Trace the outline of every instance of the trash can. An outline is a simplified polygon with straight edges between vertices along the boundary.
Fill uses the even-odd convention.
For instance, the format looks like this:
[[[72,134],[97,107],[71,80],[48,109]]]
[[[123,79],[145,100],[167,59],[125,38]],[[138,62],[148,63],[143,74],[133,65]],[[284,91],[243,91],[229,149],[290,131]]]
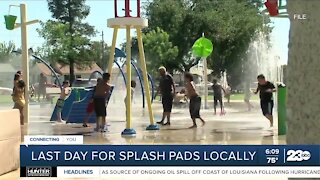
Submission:
[[[287,128],[286,117],[286,102],[287,98],[286,87],[284,84],[280,84],[278,87],[278,97],[277,101],[278,103],[278,135],[285,135],[286,133]]]

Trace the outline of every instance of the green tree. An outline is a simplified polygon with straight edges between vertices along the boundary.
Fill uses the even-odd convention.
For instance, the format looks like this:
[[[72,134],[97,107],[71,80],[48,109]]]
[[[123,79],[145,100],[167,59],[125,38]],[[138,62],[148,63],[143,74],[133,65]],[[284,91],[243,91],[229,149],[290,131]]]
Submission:
[[[159,67],[161,66],[165,66],[169,72],[173,72],[175,70],[180,68],[180,64],[176,61],[175,60],[178,54],[178,48],[171,43],[169,39],[169,34],[159,28],[154,29],[156,30],[152,30],[146,33],[143,33],[143,39],[145,55],[148,72],[153,75],[156,75]],[[133,58],[138,60],[139,56],[139,53],[137,37],[133,37],[135,38],[132,38],[132,56]],[[126,46],[126,42],[121,45],[124,52],[126,47]]]
[[[91,46],[90,48],[92,53],[92,57],[99,67],[100,67],[105,70],[107,67],[107,63],[108,65],[110,50],[112,48],[105,43],[103,45],[102,42],[97,41],[93,41],[92,43],[91,41]]]
[[[174,60],[177,63],[181,65],[174,70],[185,71],[189,71],[191,67],[197,64],[198,60],[193,58],[191,55],[190,50],[194,41],[195,41],[197,37],[193,28],[193,27],[197,26],[189,14],[188,5],[186,1],[180,0],[154,0],[147,5],[146,10],[146,15],[148,18],[150,23],[147,31],[151,31],[157,29],[158,27],[162,29],[169,34],[170,40],[178,49],[178,54]]]
[[[11,52],[16,48],[14,43],[11,40],[9,43],[5,43],[7,42],[0,43],[0,63],[5,63],[10,61],[10,59],[15,55]]]
[[[169,72],[173,72],[175,69],[179,69],[180,64],[177,62],[175,60],[178,54],[178,50],[177,46],[173,46],[169,39],[169,34],[165,32],[159,28],[156,29],[144,34],[143,37],[144,47],[145,51],[146,61],[148,67],[148,71],[152,72],[152,74],[155,74],[160,66],[165,66]]]
[[[72,83],[74,80],[74,65],[83,66],[90,65],[93,60],[92,56],[92,52],[90,50],[90,40],[89,38],[95,35],[94,27],[86,23],[82,22],[88,15],[90,11],[89,6],[85,5],[85,0],[47,0],[48,4],[49,10],[52,14],[52,17],[56,20],[50,20],[45,23],[41,23],[42,29],[38,30],[39,34],[47,41],[45,45],[48,55],[49,62],[55,61],[64,64],[68,64],[70,67],[70,82]]]
[[[260,9],[263,4],[261,0],[250,0],[246,1],[234,0],[152,0],[146,6],[146,15],[149,20],[149,27],[146,31],[152,31],[159,27],[169,34],[170,40],[174,46],[178,46],[178,54],[174,61],[179,62],[180,66],[177,70],[184,71],[189,71],[190,68],[198,63],[200,59],[195,59],[190,52],[193,43],[204,33],[206,37],[213,41],[214,47],[213,54],[208,59],[208,63],[214,74],[219,76],[222,71],[234,72],[230,71],[241,64],[241,58],[244,57],[251,41],[257,36],[258,32],[264,30],[267,35],[271,30],[266,24],[270,21],[268,17],[264,17],[260,14]]]

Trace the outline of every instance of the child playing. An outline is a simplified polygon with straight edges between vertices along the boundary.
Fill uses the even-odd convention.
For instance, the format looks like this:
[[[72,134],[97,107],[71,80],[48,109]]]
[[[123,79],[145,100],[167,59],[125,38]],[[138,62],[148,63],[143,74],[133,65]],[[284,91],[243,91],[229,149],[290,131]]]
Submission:
[[[134,95],[134,90],[136,86],[136,81],[132,80],[131,83],[131,102],[132,102]],[[125,103],[127,109],[127,96],[128,96],[127,94],[124,100],[124,104]]]
[[[179,105],[182,104],[187,103],[187,97],[185,93],[185,89],[181,89],[181,91],[175,94],[174,99],[173,101],[175,105]]]
[[[22,78],[21,72],[19,70],[14,76],[13,86],[13,90],[11,95],[12,97],[13,102],[15,103],[16,99],[15,93],[17,92],[15,90],[18,85],[18,82],[23,79]],[[19,71],[20,73],[18,73]]]
[[[132,80],[131,83],[131,100],[133,100],[135,87],[136,87],[136,81]],[[127,103],[127,95],[124,100],[125,104]]]
[[[23,125],[24,125],[24,119],[23,110],[25,106],[25,84],[23,80],[18,80],[20,81],[17,81],[14,91],[13,99],[15,100],[14,103],[14,109],[18,109],[20,113],[20,124]]]
[[[214,113],[216,116],[216,109],[218,102],[218,100],[220,105],[221,111],[220,115],[224,115],[225,114],[222,98],[222,90],[226,95],[226,91],[223,88],[218,82],[217,84],[217,80],[213,80],[213,86],[212,86],[214,97]]]
[[[61,115],[63,107],[64,107],[64,103],[67,96],[70,94],[71,90],[69,86],[70,86],[69,82],[64,80],[63,85],[59,99],[58,98],[56,106],[57,108],[57,123],[65,123],[64,119],[63,121],[62,119],[62,115]]]
[[[109,84],[110,76],[110,74],[108,73],[104,73],[103,76],[103,80],[97,84],[93,97],[93,99],[94,107],[97,119],[96,122],[96,126],[95,130],[98,131],[105,132],[108,130],[105,128],[106,118],[106,99],[109,95],[111,87]]]
[[[93,90],[93,92],[91,100],[90,100],[86,109],[87,115],[84,120],[83,123],[83,127],[91,127],[88,125],[88,121],[92,114],[93,114],[94,110],[94,106],[93,99],[96,86],[95,86]],[[97,80],[97,84],[102,81],[102,78],[98,78]]]
[[[225,92],[224,90],[225,94],[225,97],[227,100],[228,105],[230,103],[231,91],[232,90],[230,85],[228,84],[225,88]]]
[[[200,114],[201,102],[201,98],[196,91],[193,80],[193,77],[191,73],[187,73],[185,74],[186,88],[187,92],[187,96],[190,100],[189,108],[191,119],[192,117],[193,124],[194,125],[189,128],[196,128],[197,126],[196,122],[196,118],[199,118],[204,126],[205,122],[201,117]]]
[[[246,103],[248,110],[248,111],[252,111],[250,110],[254,107],[253,106],[250,102],[251,94],[252,93],[250,87],[250,83],[246,82],[245,83],[245,87],[244,102]]]

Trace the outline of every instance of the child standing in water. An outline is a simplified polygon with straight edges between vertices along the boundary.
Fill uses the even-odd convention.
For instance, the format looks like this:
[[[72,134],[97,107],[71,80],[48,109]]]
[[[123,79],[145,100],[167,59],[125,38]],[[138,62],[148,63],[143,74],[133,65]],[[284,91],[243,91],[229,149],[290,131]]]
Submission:
[[[94,111],[94,106],[93,99],[95,91],[95,89],[98,83],[102,81],[102,78],[98,78],[97,80],[97,84],[96,85],[93,89],[92,97],[88,104],[87,108],[86,109],[87,115],[84,120],[83,123],[83,127],[91,127],[88,124],[89,119],[93,113]]]
[[[201,98],[196,91],[193,80],[193,77],[191,73],[186,73],[185,76],[187,96],[190,99],[189,110],[191,118],[192,118],[193,124],[194,125],[189,128],[196,128],[197,126],[196,122],[196,118],[199,118],[204,126],[205,122],[201,117],[200,114],[201,102]]]
[[[15,103],[16,101],[17,96],[16,98],[16,93],[15,89],[17,88],[18,84],[19,81],[22,80],[22,76],[21,73],[18,73],[19,71],[14,75],[13,88],[13,90],[11,95],[12,97],[13,102]]]
[[[250,102],[251,94],[250,83],[246,82],[245,83],[245,91],[244,89],[245,93],[244,96],[244,100],[247,106],[248,110],[248,111],[252,111],[250,110],[254,107],[253,106]]]
[[[68,81],[64,81],[63,84],[63,85],[60,95],[59,100],[58,98],[56,106],[57,108],[57,123],[65,123],[64,119],[63,121],[62,118],[62,110],[64,106],[64,103],[66,98],[70,93],[71,92],[70,85]]]
[[[106,132],[107,130],[106,128],[105,130],[106,116],[106,100],[109,95],[111,87],[109,84],[110,76],[110,74],[108,73],[104,73],[103,76],[103,80],[96,85],[98,86],[96,86],[93,98],[94,107],[97,119],[96,122],[96,126],[95,130],[97,131]]]
[[[218,84],[216,79],[214,79],[213,82],[213,86],[212,86],[214,98],[214,113],[216,116],[216,108],[218,104],[218,100],[219,102],[221,111],[220,115],[224,115],[225,114],[222,98],[222,93],[223,91],[226,95],[226,92],[222,86],[219,83]]]
[[[136,81],[132,80],[131,83],[131,103],[132,101],[134,96],[134,92],[136,85]],[[127,100],[128,96],[127,94],[124,100],[124,104],[125,103],[127,109]]]

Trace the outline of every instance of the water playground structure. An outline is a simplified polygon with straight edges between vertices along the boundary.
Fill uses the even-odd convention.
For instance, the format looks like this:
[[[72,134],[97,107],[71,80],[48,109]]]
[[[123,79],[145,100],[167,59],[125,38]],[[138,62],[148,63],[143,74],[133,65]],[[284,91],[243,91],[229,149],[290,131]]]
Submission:
[[[147,105],[148,109],[150,123],[146,130],[159,130],[159,126],[155,124],[153,113],[151,105],[152,98],[151,97],[146,65],[145,60],[144,49],[142,39],[142,28],[148,27],[148,20],[141,17],[140,10],[140,0],[137,0],[137,12],[136,16],[133,16],[129,13],[131,12],[130,7],[130,0],[125,0],[125,17],[119,17],[117,7],[119,1],[115,0],[114,3],[114,10],[115,16],[114,18],[108,19],[107,23],[108,27],[113,28],[113,36],[110,56],[108,66],[108,72],[112,75],[112,65],[114,61],[115,46],[117,38],[118,30],[121,29],[126,29],[126,68],[127,76],[126,78],[127,82],[131,82],[132,77],[131,76],[131,44],[132,46],[131,39],[131,29],[135,29],[137,33],[137,37],[139,50],[139,57],[143,78],[144,85],[146,94]],[[126,128],[123,130],[122,135],[133,135],[137,133],[132,127],[132,121],[131,116],[132,112],[131,91],[130,83],[126,83],[127,96],[126,109]]]
[[[140,12],[140,0],[136,0],[137,6],[137,12],[136,16],[132,16],[130,8],[130,0],[125,0],[125,17],[120,17],[117,12],[118,0],[114,0],[114,9],[115,17],[107,20],[107,26],[113,29],[113,34],[111,50],[108,66],[108,71],[111,75],[115,57],[114,55],[117,50],[115,47],[119,29],[126,29],[126,55],[122,58],[126,58],[126,78],[124,72],[120,71],[125,80],[127,96],[128,96],[126,104],[126,127],[122,133],[124,135],[133,135],[137,133],[132,127],[132,121],[131,117],[132,111],[131,92],[130,81],[132,80],[131,73],[131,65],[133,65],[131,56],[131,29],[136,30],[139,50],[139,58],[141,70],[133,66],[139,77],[139,81],[144,83],[140,90],[145,93],[143,97],[146,102],[149,115],[150,125],[145,129],[150,130],[159,130],[159,126],[155,124],[154,120],[153,111],[151,105],[154,94],[154,89],[151,94],[149,79],[151,79],[147,72],[142,37],[142,28],[148,27],[148,20],[141,17]],[[6,28],[9,30],[13,30],[20,27],[21,28],[22,60],[22,65],[23,79],[26,83],[26,86],[29,87],[29,59],[27,43],[27,26],[38,22],[39,20],[27,21],[26,5],[21,3],[18,7],[20,8],[21,22],[16,24],[17,16],[16,16],[10,14],[10,8],[15,6],[13,5],[9,5],[9,14],[4,16],[6,24]],[[206,66],[206,62],[205,58],[212,52],[212,42],[208,43],[204,38],[195,43],[192,49],[194,55],[203,59],[204,66]],[[74,89],[70,96],[70,107],[72,110],[73,103],[81,102],[85,103],[85,101],[80,101],[89,97],[92,93],[92,89]],[[270,16],[275,16],[279,15],[278,8],[279,7],[276,0],[268,0],[266,6]],[[26,105],[24,109],[25,119],[25,123],[28,123],[29,119],[29,99],[26,97]],[[25,94],[29,98],[29,91],[27,90]],[[281,17],[288,17],[284,14],[280,13]],[[281,0],[279,2],[281,9],[286,9],[281,7]],[[151,86],[154,86],[153,81],[151,81]],[[69,111],[69,117],[71,123],[70,112]],[[204,77],[206,77],[206,72],[204,72]],[[121,67],[118,63],[117,67]],[[143,107],[145,106],[143,102]],[[88,122],[95,121],[92,120]],[[282,126],[284,126],[284,122]]]
[[[126,29],[126,40],[127,38],[126,47],[126,76],[125,80],[127,96],[126,109],[126,127],[122,133],[122,135],[133,135],[137,133],[132,127],[131,110],[132,112],[131,92],[131,88],[130,83],[132,79],[131,74],[131,64],[134,67],[139,77],[140,82],[141,79],[140,73],[142,74],[143,83],[143,87],[142,89],[145,94],[148,108],[150,124],[146,129],[149,130],[159,130],[159,126],[155,124],[151,105],[152,99],[149,82],[150,76],[148,76],[145,60],[142,38],[142,33],[141,29],[148,26],[148,20],[140,17],[140,0],[137,0],[137,7],[138,11],[136,17],[132,17],[130,14],[130,0],[125,0],[125,17],[119,17],[117,11],[117,0],[114,1],[115,13],[115,18],[109,19],[107,23],[109,27],[114,29],[111,49],[108,66],[108,73],[112,74],[112,71],[115,57],[114,54],[120,50],[115,47],[116,43],[117,35],[119,29]],[[85,104],[87,104],[89,97],[92,96],[92,89],[85,89],[80,91],[78,90],[73,91],[66,102],[65,106],[69,108],[62,109],[62,115],[68,114],[68,122],[72,122],[75,112],[73,106],[83,108]],[[131,35],[130,33],[131,29],[136,29],[139,49],[139,57],[141,68],[141,72],[136,67],[132,62],[131,55]],[[53,120],[55,115],[56,107],[50,120]],[[124,73],[120,71],[123,77],[124,77]],[[109,100],[112,93],[112,90],[108,99]],[[119,64],[116,63],[119,68]],[[84,99],[81,101],[81,97]],[[91,122],[95,120],[91,120]]]
[[[71,92],[67,99],[65,100],[65,104],[62,110],[62,119],[65,119],[69,123],[83,123],[83,119],[87,116],[86,108],[92,98],[93,92],[93,87],[83,87],[81,88],[77,87],[73,87]],[[127,84],[125,72],[124,72],[122,67],[118,61],[119,58],[125,58],[126,56],[124,52],[117,48],[115,50],[115,58],[114,63],[119,69],[119,71],[124,81],[124,84]],[[141,86],[142,104],[142,108],[145,108],[145,89],[143,84],[143,80],[140,73],[141,69],[131,60],[131,65],[135,70]],[[148,80],[151,86],[152,100],[154,100],[155,89],[154,84],[152,77],[148,73]],[[56,106],[53,111],[51,116],[50,121],[56,121],[57,117],[57,111]],[[96,123],[96,118],[95,113],[93,113],[88,120],[89,123]],[[101,77],[103,72],[95,71],[90,74],[89,82],[93,78],[95,74],[99,74]],[[115,84],[110,92],[110,96],[107,97],[107,102],[105,103],[110,103],[110,98],[113,93],[115,89]]]

